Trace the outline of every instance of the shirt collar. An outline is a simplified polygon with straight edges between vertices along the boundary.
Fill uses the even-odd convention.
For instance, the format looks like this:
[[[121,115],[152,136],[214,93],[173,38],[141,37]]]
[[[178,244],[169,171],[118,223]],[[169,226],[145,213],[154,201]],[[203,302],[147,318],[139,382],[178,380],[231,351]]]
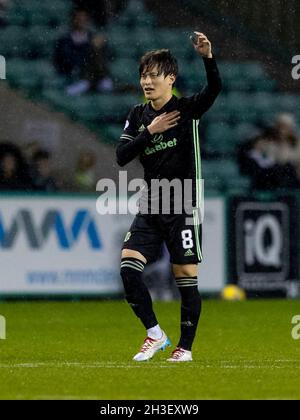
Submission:
[[[155,113],[162,114],[160,113],[166,112],[173,108],[173,106],[177,99],[175,95],[173,95],[169,101],[159,110],[155,110],[152,106],[150,101],[148,104],[147,104],[150,111],[154,112]]]

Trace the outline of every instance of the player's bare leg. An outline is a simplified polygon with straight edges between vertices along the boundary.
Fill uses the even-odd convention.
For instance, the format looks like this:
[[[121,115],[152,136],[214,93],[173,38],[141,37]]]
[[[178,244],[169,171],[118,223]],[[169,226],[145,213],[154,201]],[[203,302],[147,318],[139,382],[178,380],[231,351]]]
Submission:
[[[173,264],[173,273],[179,290],[181,295],[181,336],[178,344],[172,355],[168,360],[173,362],[190,361],[192,360],[192,356],[191,349],[195,336],[201,311],[201,298],[198,290],[197,271],[197,264],[191,264],[181,265]]]
[[[138,251],[127,249],[123,249],[121,263],[121,276],[123,281],[126,299],[138,318],[140,318],[147,331],[147,336],[139,352],[132,358],[136,361],[146,361],[152,358],[157,351],[165,348],[170,345],[169,339],[161,329],[159,325],[153,310],[151,297],[147,288],[142,279],[143,270],[148,260]]]
[[[123,249],[122,251],[121,258],[135,258],[141,261],[145,264],[147,263],[147,261],[145,257],[139,252],[134,250],[128,249]]]

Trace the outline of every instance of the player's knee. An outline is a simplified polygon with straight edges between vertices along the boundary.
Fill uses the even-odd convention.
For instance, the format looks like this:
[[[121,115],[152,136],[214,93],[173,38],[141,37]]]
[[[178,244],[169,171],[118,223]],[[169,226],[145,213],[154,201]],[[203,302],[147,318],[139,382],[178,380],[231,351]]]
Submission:
[[[137,261],[142,261],[145,265],[147,262],[147,261],[145,257],[139,252],[131,249],[123,249],[122,252],[121,256],[122,260],[125,258],[133,258],[139,260]]]
[[[182,265],[175,265],[174,263],[173,267],[173,271],[175,278],[180,277],[193,277],[197,276],[197,265],[192,264]]]

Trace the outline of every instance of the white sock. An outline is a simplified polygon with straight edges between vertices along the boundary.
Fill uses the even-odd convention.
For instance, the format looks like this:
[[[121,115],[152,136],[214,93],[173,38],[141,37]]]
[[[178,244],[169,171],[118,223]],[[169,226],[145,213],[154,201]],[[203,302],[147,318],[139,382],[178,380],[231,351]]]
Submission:
[[[161,338],[162,338],[163,332],[160,327],[158,323],[157,325],[147,330],[147,336],[151,338],[157,340]]]

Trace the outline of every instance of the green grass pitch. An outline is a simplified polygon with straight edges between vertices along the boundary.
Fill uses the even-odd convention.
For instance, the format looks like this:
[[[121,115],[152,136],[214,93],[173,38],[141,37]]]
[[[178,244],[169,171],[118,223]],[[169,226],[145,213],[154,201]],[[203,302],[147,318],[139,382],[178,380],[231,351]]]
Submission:
[[[300,315],[299,301],[263,301],[227,302],[205,299],[197,337],[193,350],[194,362],[178,364],[171,364],[165,361],[171,351],[159,352],[150,362],[142,363],[133,362],[132,357],[137,351],[144,338],[144,331],[128,306],[122,301],[0,303],[0,314],[6,317],[7,327],[7,340],[0,340],[0,399],[191,399],[300,399],[300,340],[293,340],[291,333],[293,326],[291,322],[293,315]],[[166,331],[175,346],[179,332],[179,302],[155,303],[155,308],[161,325]]]

